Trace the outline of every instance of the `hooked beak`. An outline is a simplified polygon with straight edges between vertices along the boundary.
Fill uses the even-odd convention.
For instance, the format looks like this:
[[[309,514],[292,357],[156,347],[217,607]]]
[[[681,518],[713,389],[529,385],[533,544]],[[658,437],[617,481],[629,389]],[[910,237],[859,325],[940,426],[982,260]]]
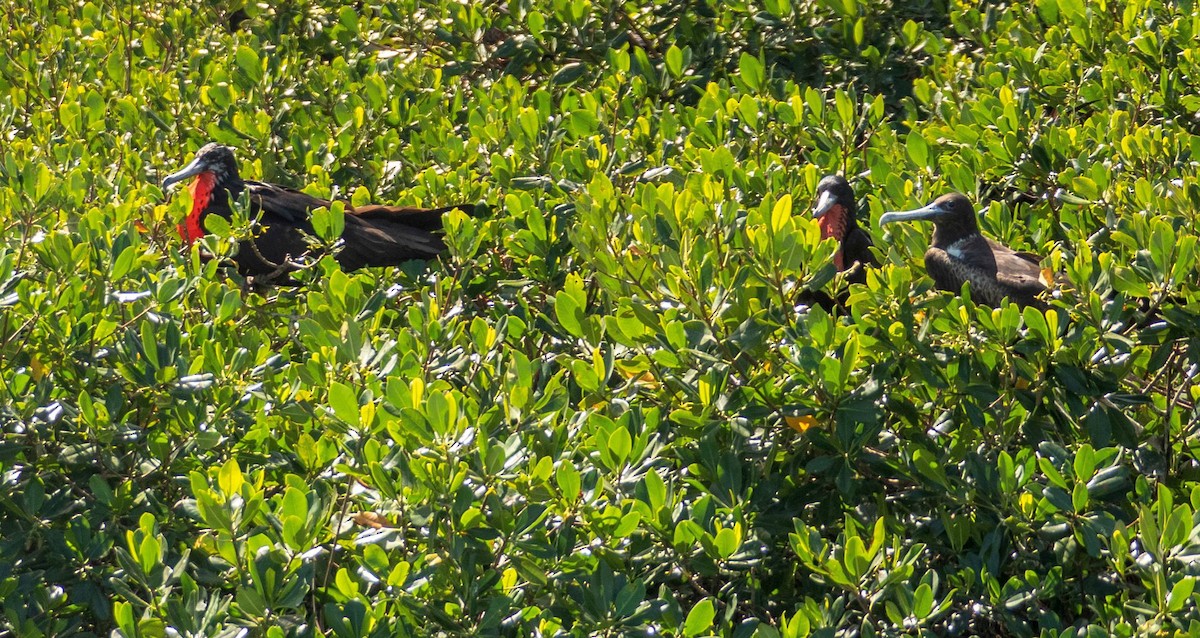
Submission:
[[[204,172],[204,168],[200,162],[199,158],[194,158],[190,163],[180,170],[166,177],[161,184],[164,191],[171,185]]]
[[[880,218],[878,223],[881,227],[886,224],[897,221],[922,220],[928,220],[935,219],[949,212],[939,204],[935,202],[924,207],[910,211],[888,212],[884,213]]]
[[[822,193],[814,207],[812,213],[814,218],[820,218],[831,208],[836,204],[836,200],[831,191],[826,190]]]

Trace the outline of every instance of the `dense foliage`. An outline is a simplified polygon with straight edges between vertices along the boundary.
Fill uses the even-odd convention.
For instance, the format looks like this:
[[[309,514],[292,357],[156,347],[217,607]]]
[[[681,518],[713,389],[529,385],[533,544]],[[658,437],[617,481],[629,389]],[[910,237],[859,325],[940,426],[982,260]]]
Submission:
[[[1199,295],[1196,236],[1200,215],[1200,6],[1163,0],[725,2],[571,0],[219,3],[2,0],[0,71],[0,634],[9,635],[215,636],[600,635],[1138,635],[1200,630]],[[491,216],[449,218],[451,251],[441,263],[344,274],[329,257],[303,273],[300,288],[254,288],[174,235],[188,200],[157,185],[208,140],[236,146],[245,176],[392,204],[489,203]],[[915,207],[950,189],[976,200],[984,231],[1016,248],[1041,253],[1062,282],[1052,311],[986,306],[934,290],[921,262],[929,227],[873,225],[883,211]],[[884,265],[849,290],[846,312],[804,307],[808,290],[847,290],[808,211],[817,179],[834,171],[852,177]],[[227,255],[245,224],[211,224],[203,249]]]

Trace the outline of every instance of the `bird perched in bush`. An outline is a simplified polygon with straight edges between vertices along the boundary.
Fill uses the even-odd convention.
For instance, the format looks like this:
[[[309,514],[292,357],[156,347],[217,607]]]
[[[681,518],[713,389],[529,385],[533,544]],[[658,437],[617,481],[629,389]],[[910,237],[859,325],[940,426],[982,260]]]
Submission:
[[[973,206],[965,196],[959,193],[950,193],[940,197],[927,206],[909,211],[885,213],[879,220],[880,226],[896,221],[925,220],[935,223],[931,244],[924,257],[926,269],[939,289],[958,293],[965,281],[970,281],[972,296],[978,301],[995,308],[1005,297],[1020,305],[1045,309],[1049,306],[1038,296],[1049,290],[1042,280],[1041,259],[1035,254],[1015,251],[981,234]]]
[[[331,202],[284,186],[241,179],[231,147],[210,143],[199,149],[190,163],[164,180],[163,188],[193,177],[191,186],[192,208],[184,222],[178,226],[181,237],[189,244],[205,235],[204,220],[209,214],[231,219],[233,200],[247,193],[251,217],[257,220],[260,229],[251,242],[243,240],[234,259],[242,275],[273,277],[296,269],[287,265],[312,250],[306,235],[315,234],[310,217],[315,209],[330,206]],[[443,214],[456,209],[473,215],[477,206],[469,204],[432,208],[367,205],[352,207],[347,202],[341,248],[334,256],[345,271],[374,266],[394,266],[410,260],[428,260],[436,257],[447,248],[440,234]]]
[[[846,279],[852,283],[866,283],[866,268],[879,265],[871,252],[872,240],[869,234],[857,225],[857,205],[853,190],[847,180],[837,175],[830,175],[820,179],[815,192],[816,199],[812,211],[813,217],[817,219],[822,239],[834,238],[840,243],[833,257],[834,264],[839,272],[847,272]],[[845,306],[850,294],[844,292],[835,299],[821,290],[805,290],[798,300],[805,305],[818,305],[828,312]]]
[[[828,175],[819,182],[815,193],[817,198],[812,213],[818,220],[823,238],[836,238],[840,245],[834,256],[834,261],[839,271],[851,270],[849,281],[864,284],[866,279],[864,267],[878,265],[870,249],[873,243],[870,235],[857,225],[857,206],[853,190],[847,180],[837,175]]]

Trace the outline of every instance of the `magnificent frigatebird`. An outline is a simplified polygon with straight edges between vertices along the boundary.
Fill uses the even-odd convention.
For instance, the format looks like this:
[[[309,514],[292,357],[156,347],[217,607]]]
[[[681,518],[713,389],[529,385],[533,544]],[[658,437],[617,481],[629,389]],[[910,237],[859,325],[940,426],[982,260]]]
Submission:
[[[305,235],[314,233],[309,214],[315,209],[329,206],[331,202],[283,186],[241,179],[231,147],[210,143],[201,148],[189,164],[163,181],[164,190],[172,184],[195,177],[191,186],[192,208],[184,223],[178,225],[181,236],[188,245],[204,235],[204,218],[212,213],[230,219],[232,213],[231,201],[248,192],[251,217],[256,218],[261,229],[250,245],[243,241],[234,259],[242,275],[273,276],[290,270],[285,266],[311,250]],[[442,228],[442,214],[457,209],[473,215],[475,205],[458,205],[431,209],[377,205],[350,206],[347,202],[342,247],[334,256],[344,270],[352,270],[369,266],[394,266],[410,260],[428,260],[436,257],[447,248],[438,233]]]
[[[951,193],[940,197],[925,207],[910,211],[885,213],[879,220],[880,226],[894,221],[929,220],[935,224],[931,244],[924,257],[926,269],[939,289],[957,293],[965,280],[971,282],[971,294],[977,301],[995,307],[1007,298],[1020,305],[1046,309],[1048,305],[1038,296],[1048,290],[1041,280],[1040,258],[1034,254],[1015,251],[980,234],[975,212],[969,200],[963,194]]]
[[[839,271],[853,269],[848,276],[849,281],[856,283],[866,283],[865,266],[878,266],[871,252],[872,241],[869,235],[857,225],[857,206],[853,190],[848,182],[842,176],[828,175],[819,182],[816,191],[817,199],[812,212],[814,217],[818,219],[823,238],[836,238],[840,244],[834,255],[834,262]]]
[[[856,214],[857,206],[853,190],[843,177],[829,174],[819,182],[815,193],[816,199],[812,211],[813,216],[818,220],[822,239],[835,238],[840,243],[832,259],[839,272],[848,271],[847,280],[852,283],[866,283],[865,267],[878,265],[870,249],[872,242],[870,236],[857,225]],[[845,306],[850,294],[844,292],[835,299],[822,290],[802,290],[798,302],[809,306],[818,305],[828,312],[833,312],[836,308]]]

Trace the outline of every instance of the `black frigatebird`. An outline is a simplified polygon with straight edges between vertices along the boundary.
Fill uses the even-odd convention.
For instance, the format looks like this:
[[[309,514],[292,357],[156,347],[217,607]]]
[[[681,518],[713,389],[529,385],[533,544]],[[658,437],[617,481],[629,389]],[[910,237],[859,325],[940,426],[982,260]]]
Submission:
[[[870,248],[873,244],[871,237],[857,225],[857,206],[853,190],[847,180],[838,175],[828,175],[819,182],[815,193],[817,197],[812,213],[818,220],[823,238],[837,238],[839,246],[833,257],[838,271],[853,269],[848,276],[849,281],[856,283],[866,283],[865,266],[878,266]]]
[[[1035,254],[1015,251],[981,234],[973,207],[968,199],[960,193],[950,193],[919,209],[901,212],[886,212],[879,220],[880,226],[896,221],[927,220],[935,223],[931,244],[924,257],[926,269],[939,289],[956,293],[960,291],[964,281],[970,281],[973,298],[996,308],[1005,297],[1022,306],[1032,306],[1043,310],[1049,307],[1039,296],[1048,290],[1041,278],[1040,258]]]
[[[330,206],[331,202],[283,186],[241,179],[231,147],[210,143],[200,148],[189,164],[163,181],[164,190],[172,184],[191,178],[192,208],[185,221],[177,226],[181,236],[188,245],[204,235],[204,218],[213,214],[229,219],[232,213],[231,200],[248,192],[251,216],[257,219],[261,228],[250,246],[243,240],[234,259],[242,275],[274,276],[292,269],[285,266],[312,250],[304,235],[314,233],[310,215],[314,209]],[[371,205],[352,207],[347,202],[342,247],[334,256],[344,270],[352,270],[369,266],[394,266],[410,260],[428,260],[436,257],[447,248],[440,235],[443,213],[457,209],[473,215],[476,207],[470,204],[433,208],[423,208]]]
[[[866,283],[866,266],[878,266],[871,251],[872,241],[870,235],[856,224],[857,206],[853,190],[847,180],[838,175],[830,175],[820,179],[815,192],[816,199],[812,211],[813,217],[817,219],[822,239],[834,238],[840,243],[832,259],[839,272],[848,271],[846,278],[850,283]],[[828,312],[833,312],[838,306],[845,307],[849,294],[844,292],[835,299],[821,290],[804,290],[800,296],[799,302],[806,305],[818,305]]]

